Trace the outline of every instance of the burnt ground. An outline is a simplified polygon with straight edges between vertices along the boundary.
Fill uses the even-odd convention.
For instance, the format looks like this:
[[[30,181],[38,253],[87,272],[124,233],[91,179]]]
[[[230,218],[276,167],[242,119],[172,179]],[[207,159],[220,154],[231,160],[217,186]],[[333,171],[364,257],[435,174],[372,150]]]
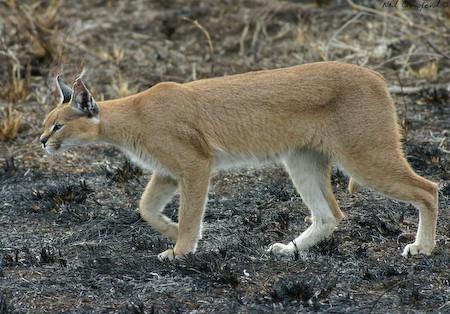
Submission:
[[[13,53],[0,56],[1,79],[0,110],[11,104],[22,117],[22,125],[16,138],[0,143],[0,313],[47,313],[270,312],[450,312],[450,225],[449,204],[450,192],[448,131],[450,127],[449,82],[449,11],[442,8],[417,10],[381,9],[381,2],[364,2],[376,11],[350,7],[347,2],[275,2],[229,0],[220,2],[173,1],[135,2],[93,1],[67,2],[58,8],[56,2],[46,1],[35,7],[0,3],[2,51]],[[440,215],[436,249],[430,257],[401,258],[402,247],[413,240],[419,216],[415,208],[364,188],[351,196],[346,190],[348,179],[338,169],[333,172],[333,187],[346,217],[330,239],[291,260],[266,255],[265,249],[273,242],[289,241],[307,227],[308,212],[285,172],[277,166],[220,173],[213,178],[205,217],[204,232],[197,254],[175,262],[160,262],[155,256],[173,244],[146,225],[134,210],[150,175],[129,164],[118,151],[110,147],[99,146],[76,149],[53,159],[43,154],[37,141],[43,116],[57,102],[51,77],[62,70],[69,82],[83,66],[88,67],[86,78],[98,99],[117,97],[168,80],[181,82],[213,76],[305,63],[326,59],[360,64],[381,71],[393,89],[404,134],[405,154],[416,172],[440,184]],[[12,69],[17,64],[25,87],[23,95],[11,95]],[[201,30],[183,16],[198,21],[210,34],[215,50],[211,53]],[[165,211],[176,220],[178,200],[176,196]],[[47,7],[56,8],[58,13],[52,19]]]

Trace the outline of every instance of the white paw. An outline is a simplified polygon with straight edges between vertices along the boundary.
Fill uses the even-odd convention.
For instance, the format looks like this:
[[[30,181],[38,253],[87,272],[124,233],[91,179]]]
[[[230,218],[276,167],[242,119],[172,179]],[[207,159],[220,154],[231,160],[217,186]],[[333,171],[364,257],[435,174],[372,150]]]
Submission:
[[[419,254],[423,254],[428,256],[431,255],[432,249],[433,251],[433,246],[431,245],[428,246],[424,245],[418,244],[415,242],[411,244],[406,245],[403,251],[402,256],[406,258],[410,255],[413,256]]]
[[[293,256],[295,251],[295,247],[290,243],[291,244],[287,245],[280,243],[274,243],[268,248],[267,252],[278,256],[285,256],[289,257]]]
[[[160,261],[164,261],[168,260],[171,261],[175,259],[176,257],[173,249],[169,249],[165,251],[159,254],[158,253],[158,258]]]

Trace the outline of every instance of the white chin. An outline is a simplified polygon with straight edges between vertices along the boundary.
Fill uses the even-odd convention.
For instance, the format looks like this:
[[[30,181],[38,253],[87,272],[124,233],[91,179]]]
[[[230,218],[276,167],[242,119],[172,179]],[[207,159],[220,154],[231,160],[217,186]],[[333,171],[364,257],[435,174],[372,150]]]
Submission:
[[[50,155],[54,155],[56,152],[56,150],[52,148],[46,147],[45,149],[46,153]]]
[[[62,150],[58,149],[57,149],[51,146],[47,146],[43,148],[45,149],[43,150],[45,150],[47,154],[52,155],[59,153]]]

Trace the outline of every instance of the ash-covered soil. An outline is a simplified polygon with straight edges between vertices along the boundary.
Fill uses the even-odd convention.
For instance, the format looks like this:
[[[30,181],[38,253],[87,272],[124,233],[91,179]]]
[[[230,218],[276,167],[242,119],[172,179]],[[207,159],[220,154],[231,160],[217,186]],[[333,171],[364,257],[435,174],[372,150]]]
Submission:
[[[449,19],[444,9],[413,11],[381,11],[379,3],[370,8],[390,14],[385,16],[355,9],[342,1],[327,5],[325,1],[298,3],[230,0],[220,2],[210,1],[95,1],[63,2],[48,32],[41,35],[54,49],[43,56],[26,36],[15,11],[5,3],[1,3],[1,40],[15,55],[27,80],[27,97],[13,102],[13,108],[24,116],[18,137],[0,144],[0,313],[155,313],[178,312],[208,313],[313,312],[450,312],[450,176],[449,147],[450,111],[447,85],[450,78],[448,54]],[[413,206],[389,199],[364,187],[352,196],[346,191],[348,178],[335,168],[332,179],[337,198],[346,217],[330,239],[291,260],[275,258],[264,252],[271,243],[291,240],[307,227],[308,211],[283,169],[274,165],[258,170],[253,169],[219,173],[212,180],[204,221],[204,230],[197,254],[189,256],[183,261],[160,262],[155,255],[174,244],[152,230],[135,211],[140,196],[150,176],[129,163],[116,149],[104,146],[81,148],[51,158],[45,155],[38,144],[41,121],[57,100],[51,76],[62,71],[69,82],[84,65],[88,70],[86,78],[98,99],[118,97],[169,80],[181,82],[254,70],[293,65],[325,59],[361,64],[379,70],[398,91],[394,94],[404,135],[405,153],[413,168],[420,174],[440,184],[440,214],[436,249],[430,257],[403,258],[400,254],[404,246],[412,241],[417,230],[418,212]],[[11,80],[11,58],[1,55],[0,76],[3,83]],[[211,53],[203,32],[185,17],[197,21],[210,33],[213,49]],[[177,196],[165,209],[176,220],[178,200]],[[52,3],[43,1],[37,12],[43,12]],[[1,93],[0,110],[10,104]],[[414,26],[407,25],[404,19],[414,20]]]

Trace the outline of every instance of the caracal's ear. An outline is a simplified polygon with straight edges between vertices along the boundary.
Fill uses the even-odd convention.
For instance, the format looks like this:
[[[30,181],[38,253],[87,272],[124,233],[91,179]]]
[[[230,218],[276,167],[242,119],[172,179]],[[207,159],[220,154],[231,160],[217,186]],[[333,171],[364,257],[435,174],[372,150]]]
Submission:
[[[57,77],[56,75],[56,83],[60,96],[60,104],[69,103],[72,95],[72,89],[64,83],[62,78],[59,74]]]
[[[91,94],[82,81],[79,77],[75,82],[73,86],[72,107],[76,110],[90,118],[94,117],[98,117],[99,109]]]

